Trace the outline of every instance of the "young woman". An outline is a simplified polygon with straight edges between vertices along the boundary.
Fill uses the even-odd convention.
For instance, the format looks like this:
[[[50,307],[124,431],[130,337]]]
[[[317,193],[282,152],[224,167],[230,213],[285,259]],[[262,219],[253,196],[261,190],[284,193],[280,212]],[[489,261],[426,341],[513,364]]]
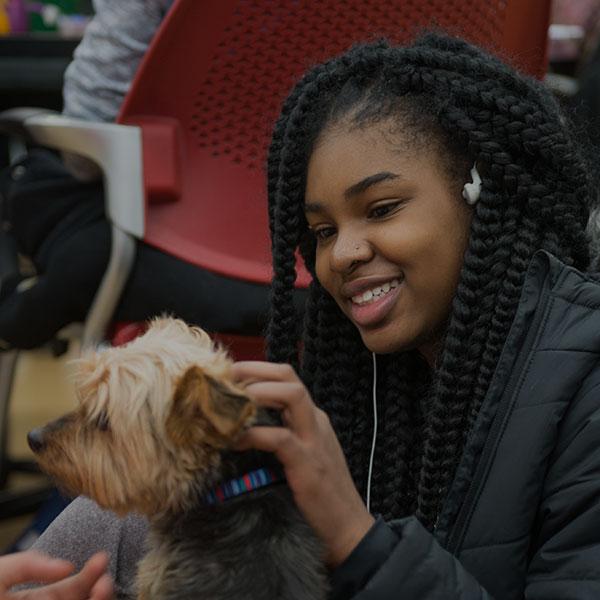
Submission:
[[[360,46],[308,73],[287,99],[274,133],[269,162],[269,191],[275,277],[269,338],[271,363],[237,363],[235,373],[258,403],[281,409],[284,427],[249,429],[239,446],[273,451],[281,462],[299,507],[322,540],[331,572],[332,598],[547,599],[600,597],[600,365],[600,288],[587,272],[590,261],[586,231],[593,194],[589,173],[565,118],[543,85],[519,75],[491,56],[461,41],[441,35],[427,35],[404,49],[381,44]],[[100,547],[109,550],[118,590],[125,590],[145,528],[134,516],[120,522],[83,500],[74,502],[42,540],[38,547],[80,562]],[[313,277],[303,331],[299,331],[292,300],[298,247]],[[77,546],[76,558],[64,547]]]
[[[431,34],[408,48],[392,48],[385,44],[362,46],[309,72],[292,93],[276,126],[269,162],[270,210],[275,274],[270,342],[271,360],[299,368],[266,363],[239,363],[235,370],[258,402],[282,409],[286,428],[250,430],[243,445],[274,451],[284,465],[298,504],[325,544],[335,598],[600,598],[600,364],[600,288],[585,272],[590,260],[585,232],[592,198],[589,176],[565,119],[545,88],[463,42]],[[303,334],[298,336],[291,301],[297,247],[314,277]]]

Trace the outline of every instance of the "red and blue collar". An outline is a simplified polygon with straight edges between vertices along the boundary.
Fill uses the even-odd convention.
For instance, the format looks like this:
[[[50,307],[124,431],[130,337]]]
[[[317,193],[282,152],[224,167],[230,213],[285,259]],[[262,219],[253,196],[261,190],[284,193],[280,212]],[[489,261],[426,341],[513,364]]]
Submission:
[[[239,477],[227,481],[218,485],[205,494],[204,498],[204,502],[210,505],[214,505],[222,503],[230,499],[241,495],[285,480],[285,476],[282,470],[277,468],[266,468],[266,467],[250,471]]]

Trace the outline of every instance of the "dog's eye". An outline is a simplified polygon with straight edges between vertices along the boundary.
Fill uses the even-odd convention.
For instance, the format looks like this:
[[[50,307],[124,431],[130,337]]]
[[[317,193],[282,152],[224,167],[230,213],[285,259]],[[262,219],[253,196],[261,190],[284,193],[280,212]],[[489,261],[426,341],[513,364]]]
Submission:
[[[110,428],[110,424],[108,416],[106,412],[102,411],[98,416],[96,422],[96,426],[99,430],[104,431],[108,431]]]

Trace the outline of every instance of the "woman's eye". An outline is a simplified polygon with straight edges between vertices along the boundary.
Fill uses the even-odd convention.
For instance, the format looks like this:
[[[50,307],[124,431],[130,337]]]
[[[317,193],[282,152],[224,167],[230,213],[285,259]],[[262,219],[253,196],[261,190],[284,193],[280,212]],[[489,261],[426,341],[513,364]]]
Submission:
[[[335,228],[331,227],[321,227],[312,229],[314,235],[317,239],[317,241],[322,242],[326,240],[330,237],[335,234]]]
[[[370,218],[382,218],[392,213],[401,203],[400,201],[396,201],[375,206],[369,211],[368,216]]]

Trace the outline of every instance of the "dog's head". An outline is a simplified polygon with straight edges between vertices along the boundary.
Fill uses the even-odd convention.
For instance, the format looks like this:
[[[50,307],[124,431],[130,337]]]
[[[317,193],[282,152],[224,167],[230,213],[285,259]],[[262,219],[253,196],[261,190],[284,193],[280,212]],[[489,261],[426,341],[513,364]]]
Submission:
[[[121,514],[134,510],[150,516],[160,513],[185,511],[218,473],[221,452],[234,444],[240,433],[255,421],[256,407],[231,380],[229,374],[231,361],[223,350],[216,347],[204,331],[185,325],[182,321],[164,318],[153,321],[145,334],[127,345],[90,354],[75,362],[75,385],[80,404],[76,410],[29,434],[29,441],[43,470],[52,476],[69,493],[89,496],[102,506]]]

